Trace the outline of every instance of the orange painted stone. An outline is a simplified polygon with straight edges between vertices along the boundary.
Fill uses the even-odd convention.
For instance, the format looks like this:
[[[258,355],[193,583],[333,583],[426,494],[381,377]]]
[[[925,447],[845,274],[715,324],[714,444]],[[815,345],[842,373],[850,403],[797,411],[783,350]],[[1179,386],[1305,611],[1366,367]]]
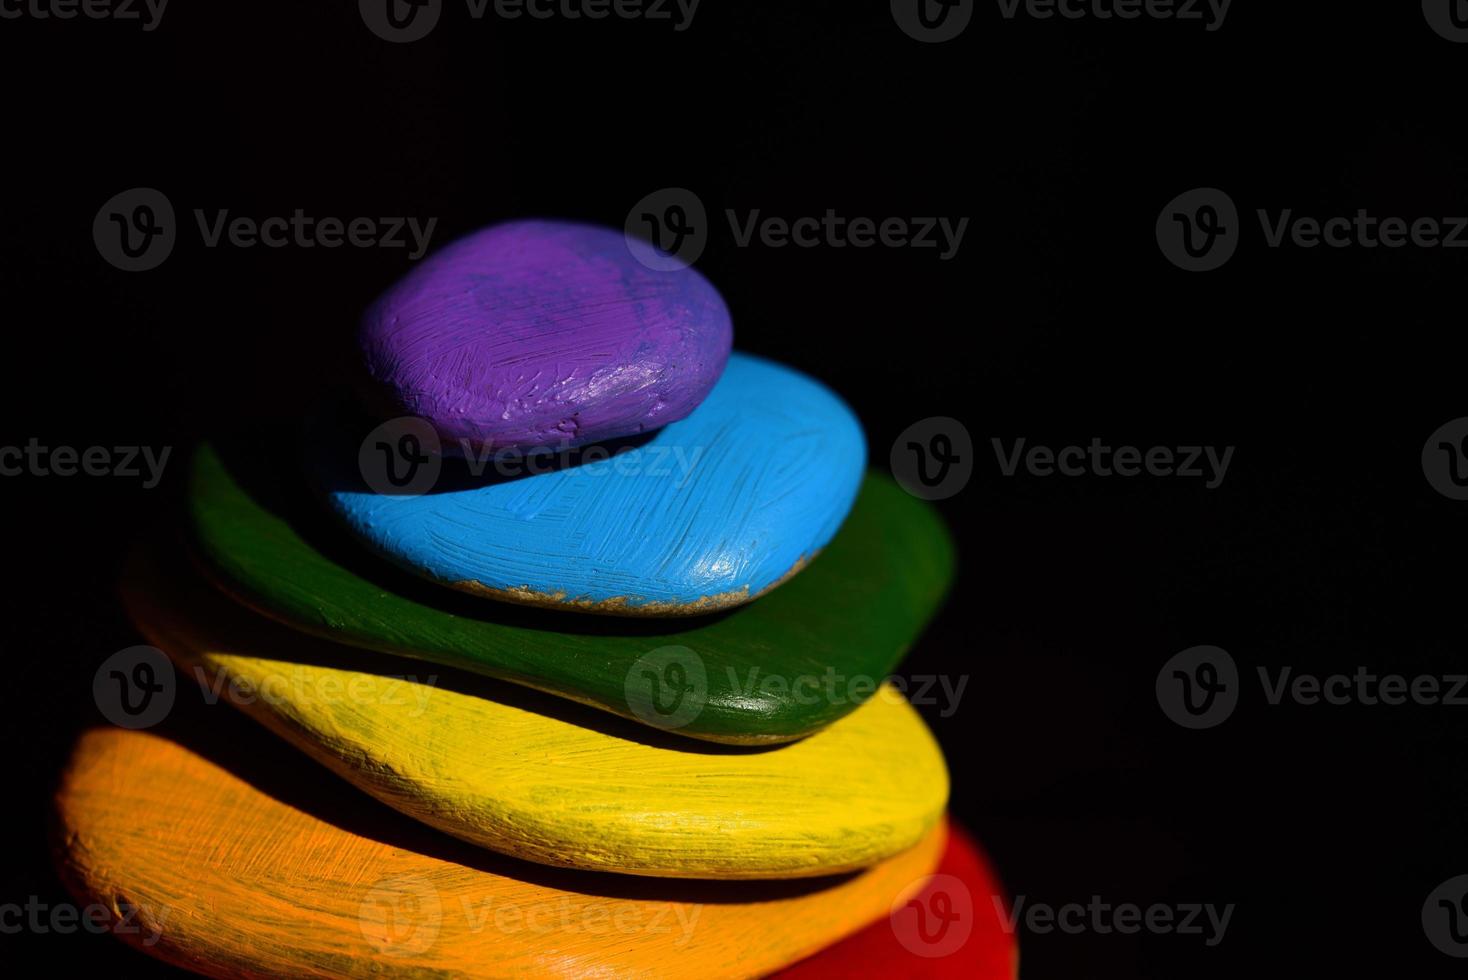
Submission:
[[[104,905],[131,928],[115,930],[121,939],[174,965],[217,977],[301,975],[351,977],[396,974],[486,977],[734,977],[767,975],[888,916],[890,907],[934,869],[943,852],[947,829],[941,826],[914,848],[862,872],[833,878],[772,882],[669,881],[545,868],[496,855],[429,830],[336,780],[328,780],[283,744],[247,728],[231,713],[212,712],[189,723],[175,708],[172,733],[99,729],[85,733],[75,748],[57,793],[57,852],[62,876],[79,901]]]

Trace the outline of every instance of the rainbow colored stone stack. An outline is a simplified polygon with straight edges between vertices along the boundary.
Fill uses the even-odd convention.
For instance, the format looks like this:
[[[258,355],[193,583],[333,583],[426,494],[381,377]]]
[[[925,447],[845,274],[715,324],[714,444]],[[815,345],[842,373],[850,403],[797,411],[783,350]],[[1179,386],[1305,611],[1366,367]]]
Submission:
[[[120,934],[156,957],[208,975],[844,976],[859,973],[1012,978],[1018,954],[997,913],[998,885],[974,842],[945,818],[949,776],[937,743],[888,677],[941,602],[952,576],[952,543],[934,511],[867,467],[862,428],[837,395],[799,371],[732,349],[732,318],[716,290],[691,267],[643,266],[618,231],[542,220],[494,226],[444,248],[378,299],[361,322],[361,391],[321,404],[298,433],[220,434],[192,459],[185,541],[153,537],[132,556],[121,590],[135,624],[178,670],[281,737],[263,740],[224,708],[180,707],[158,728],[94,730],[79,742],[58,794],[60,866],[72,890],[142,924]]]

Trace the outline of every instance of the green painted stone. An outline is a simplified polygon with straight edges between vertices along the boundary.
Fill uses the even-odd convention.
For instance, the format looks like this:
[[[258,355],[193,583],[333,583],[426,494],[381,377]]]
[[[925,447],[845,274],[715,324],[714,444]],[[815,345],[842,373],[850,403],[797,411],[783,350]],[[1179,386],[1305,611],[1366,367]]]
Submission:
[[[825,550],[788,583],[745,607],[691,619],[631,620],[517,607],[450,592],[390,566],[347,539],[307,489],[282,440],[226,439],[203,444],[193,458],[188,496],[191,536],[197,559],[224,590],[261,612],[308,633],[345,644],[465,669],[535,688],[690,737],[740,745],[786,742],[821,729],[856,708],[892,670],[937,608],[951,581],[954,557],[947,530],[931,506],[906,494],[885,476],[868,475],[847,521]]]

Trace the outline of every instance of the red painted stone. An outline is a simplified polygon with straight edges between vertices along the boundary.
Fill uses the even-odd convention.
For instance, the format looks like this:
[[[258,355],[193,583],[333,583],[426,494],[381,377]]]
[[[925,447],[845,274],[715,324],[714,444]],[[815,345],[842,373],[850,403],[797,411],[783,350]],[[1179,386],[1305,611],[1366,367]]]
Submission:
[[[815,980],[861,976],[899,977],[914,980],[1014,980],[1018,975],[1018,947],[1016,934],[1005,926],[1004,914],[1009,906],[995,873],[975,841],[957,825],[950,822],[948,843],[940,865],[919,893],[905,895],[895,903],[893,914],[843,941],[774,975],[781,980]],[[922,921],[914,901],[924,909]]]

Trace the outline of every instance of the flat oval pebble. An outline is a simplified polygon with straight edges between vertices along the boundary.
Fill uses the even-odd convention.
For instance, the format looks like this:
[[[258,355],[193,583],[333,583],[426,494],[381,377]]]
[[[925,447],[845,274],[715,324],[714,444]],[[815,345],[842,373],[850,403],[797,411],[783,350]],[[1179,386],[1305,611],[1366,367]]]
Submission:
[[[907,978],[911,980],[1014,980],[1019,974],[1019,949],[1015,927],[1009,923],[1007,910],[1012,907],[993,869],[978,843],[959,826],[950,820],[947,846],[938,868],[908,893],[898,897],[887,918],[799,963],[773,975],[773,980],[840,980],[861,976]]]
[[[611,456],[516,478],[476,475],[463,463],[445,467],[434,485],[418,495],[390,494],[360,463],[367,422],[354,429],[339,417],[322,418],[310,427],[306,454],[309,476],[353,534],[378,555],[442,585],[504,601],[597,613],[647,616],[704,613],[748,602],[798,572],[835,534],[853,504],[865,467],[865,443],[859,424],[848,408],[825,387],[788,367],[737,353],[708,397],[689,417],[657,431],[648,441]]]
[[[469,450],[570,446],[639,434],[685,417],[703,400],[722,371],[733,341],[729,312],[715,288],[692,267],[658,272],[635,260],[622,231],[573,223],[538,220],[498,224],[450,244],[422,262],[367,309],[358,337],[380,414],[423,416],[437,431],[448,454]]]
[[[128,612],[147,639],[210,689],[249,692],[247,697],[225,699],[375,798],[448,834],[526,860],[557,866],[651,876],[735,879],[806,877],[858,870],[915,845],[941,821],[949,787],[942,753],[918,715],[891,686],[884,686],[858,710],[806,739],[768,751],[729,750],[663,735],[569,702],[503,683],[346,648],[297,633],[237,605],[202,582],[179,558],[155,543],[136,554],[122,583]]]
[[[493,603],[438,587],[363,552],[326,517],[295,475],[289,438],[264,430],[257,435],[219,439],[198,448],[191,465],[188,503],[193,544],[202,564],[221,586],[261,612],[327,640],[457,667],[525,685],[689,737],[744,744],[782,743],[818,731],[863,703],[896,665],[931,617],[951,582],[954,556],[948,532],[931,505],[909,496],[886,477],[869,476],[850,515],[828,547],[801,574],[756,602],[712,616],[673,620],[585,616]]]
[[[381,806],[339,780],[327,779],[261,733],[174,718],[169,731],[91,730],[79,739],[56,792],[57,858],[61,877],[80,904],[108,909],[107,929],[140,951],[195,972],[214,977],[269,976],[663,977],[692,978],[762,976],[809,955],[886,916],[892,902],[935,867],[944,848],[945,828],[939,827],[915,847],[855,875],[793,882],[678,882],[545,868],[456,841]]]

